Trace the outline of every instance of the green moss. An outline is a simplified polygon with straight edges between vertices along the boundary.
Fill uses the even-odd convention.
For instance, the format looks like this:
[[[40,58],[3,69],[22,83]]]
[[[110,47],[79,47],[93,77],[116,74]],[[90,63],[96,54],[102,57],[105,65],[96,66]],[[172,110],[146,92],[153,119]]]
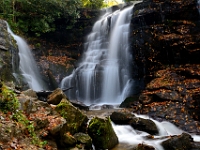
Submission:
[[[80,130],[84,124],[88,120],[86,115],[83,114],[80,110],[73,106],[70,102],[65,99],[64,99],[57,105],[55,110],[67,121],[67,124],[65,126],[65,130],[67,130],[63,132],[71,132],[69,133],[73,134],[80,131]]]
[[[104,119],[95,117],[90,122],[88,128],[88,132],[91,137],[96,148],[105,149],[110,149],[114,147],[118,142],[118,139],[112,127],[111,123],[110,118],[108,118]]]
[[[67,120],[70,121],[70,119],[73,119],[69,117],[69,112],[71,105],[67,100],[62,100],[56,107],[56,111],[59,112],[60,115]]]
[[[11,90],[6,87],[5,85],[1,85],[2,87],[1,86],[0,101],[0,110],[5,113],[9,112],[10,111],[16,113],[16,112],[19,107],[19,103],[17,97],[16,99],[16,94]]]

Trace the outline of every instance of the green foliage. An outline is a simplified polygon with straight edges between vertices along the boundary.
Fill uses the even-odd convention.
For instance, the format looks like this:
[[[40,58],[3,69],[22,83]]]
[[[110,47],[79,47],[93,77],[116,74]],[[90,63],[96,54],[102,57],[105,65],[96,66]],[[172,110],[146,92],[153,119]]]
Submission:
[[[78,9],[81,5],[81,1],[79,0],[27,0],[1,0],[3,1],[1,6],[0,7],[0,18],[2,18],[8,21],[12,28],[17,28],[22,31],[25,32],[31,32],[35,33],[35,35],[39,36],[43,33],[49,32],[55,30],[55,26],[54,21],[57,19],[62,18],[60,17],[65,18],[73,23],[78,16],[79,18],[79,12],[77,11]]]
[[[71,29],[79,16],[79,8],[84,7],[92,9],[99,9],[103,7],[104,7],[104,0],[1,0],[0,11],[0,18],[4,19],[8,22],[12,29],[15,33],[20,32],[31,34],[37,36],[39,36],[43,34],[48,32],[55,31],[56,29],[56,21],[60,19],[61,19],[65,22],[61,22],[66,26],[66,29]]]
[[[3,0],[1,1],[0,10],[0,18],[7,20],[12,29],[15,33],[20,32],[18,31],[25,33],[34,34],[35,36],[39,36],[42,34],[56,30],[56,20],[60,19],[64,20],[63,24],[65,24],[67,29],[71,28],[76,21],[76,20],[79,16],[79,8],[84,7],[92,9],[99,9],[103,7],[104,5],[104,0]]]
[[[70,107],[69,106],[67,103],[61,102],[56,106],[56,111],[58,111],[61,116],[66,119],[67,119],[69,115],[67,111],[66,112],[66,108]]]
[[[16,95],[13,91],[9,89],[4,85],[3,84],[1,88],[0,99],[0,110],[4,112],[4,113],[11,112],[16,112],[19,107],[19,103],[16,97]]]

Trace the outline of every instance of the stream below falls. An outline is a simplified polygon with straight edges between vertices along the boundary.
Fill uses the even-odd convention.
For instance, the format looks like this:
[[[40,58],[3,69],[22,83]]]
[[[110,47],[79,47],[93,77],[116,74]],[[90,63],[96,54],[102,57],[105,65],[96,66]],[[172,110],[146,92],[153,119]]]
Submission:
[[[185,132],[177,127],[173,124],[169,122],[165,121],[159,122],[153,119],[146,115],[143,115],[133,114],[137,117],[148,119],[152,120],[156,125],[159,131],[159,134],[154,136],[153,137],[154,138],[146,138],[150,136],[152,137],[149,133],[142,131],[136,130],[132,127],[129,125],[117,125],[112,122],[112,125],[115,132],[119,140],[119,144],[114,148],[111,150],[133,150],[138,144],[142,144],[154,147],[155,149],[156,150],[164,150],[164,149],[161,145],[162,142],[166,140],[175,135],[179,135]],[[99,107],[95,107],[95,109],[89,109],[91,110],[85,112],[90,119],[95,116],[103,118],[108,117],[114,112],[116,111],[123,110],[119,108],[105,109],[100,109]],[[190,134],[195,142],[200,142],[200,135]],[[131,110],[126,109],[127,112],[127,110],[131,112]]]

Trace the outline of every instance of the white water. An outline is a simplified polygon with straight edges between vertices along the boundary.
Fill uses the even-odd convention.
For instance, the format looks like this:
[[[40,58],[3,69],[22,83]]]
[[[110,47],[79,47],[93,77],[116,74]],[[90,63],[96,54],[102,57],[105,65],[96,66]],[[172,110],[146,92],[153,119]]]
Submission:
[[[129,73],[127,69],[131,69],[127,66],[129,65],[129,61],[131,60],[129,50],[129,42],[128,38],[129,34],[129,28],[132,11],[133,7],[131,7],[127,9],[115,16],[111,18],[111,24],[114,24],[113,30],[111,33],[110,42],[108,50],[107,61],[104,69],[105,69],[103,76],[103,85],[101,101],[107,103],[110,99],[112,103],[113,102],[118,103],[122,102],[123,99],[121,99],[123,89],[126,88],[126,83],[130,80]],[[123,63],[123,67],[122,69],[120,65]]]
[[[85,44],[84,53],[81,61],[71,75],[64,78],[61,83],[61,88],[75,87],[71,90],[67,91],[66,95],[71,99],[76,99],[81,101],[88,105],[96,103],[118,104],[122,102],[130,93],[129,89],[134,84],[129,74],[130,66],[131,56],[129,52],[129,29],[133,6],[127,8],[122,10],[123,11],[118,10],[111,14],[106,14],[94,24],[92,31],[88,36]]]
[[[154,135],[154,139],[146,139],[145,136],[149,135],[148,133],[141,131],[134,130],[131,126],[127,125],[126,126],[122,125],[115,125],[114,123],[112,124],[115,132],[117,134],[119,141],[119,143],[121,143],[129,145],[133,147],[135,147],[139,144],[143,144],[152,146],[157,150],[164,150],[164,149],[161,145],[162,142],[168,139],[167,135],[168,136],[179,135],[183,133],[184,131],[178,128],[174,125],[171,123],[165,121],[161,122],[159,122],[150,118],[149,117],[144,115],[141,115],[133,114],[137,117],[145,118],[146,119],[150,119],[156,124],[159,131],[159,134],[155,136]],[[196,142],[200,142],[200,136],[198,135],[191,135],[194,141]],[[115,150],[117,149],[118,150],[117,146],[115,149]],[[167,137],[165,138],[163,140],[163,137]]]
[[[24,76],[30,88],[36,91],[43,90],[44,88],[44,84],[42,80],[41,79],[39,71],[37,67],[37,65],[34,59],[30,49],[25,40],[18,36],[13,33],[10,28],[8,24],[7,25],[7,29],[8,31],[13,37],[17,42],[18,47],[19,51],[20,62],[19,66],[23,76]]]

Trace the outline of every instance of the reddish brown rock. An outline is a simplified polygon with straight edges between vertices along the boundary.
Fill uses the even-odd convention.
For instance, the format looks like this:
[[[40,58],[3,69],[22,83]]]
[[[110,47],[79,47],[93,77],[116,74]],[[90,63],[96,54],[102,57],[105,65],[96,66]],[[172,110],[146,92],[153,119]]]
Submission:
[[[47,101],[49,104],[53,104],[56,105],[60,103],[63,98],[66,98],[65,94],[63,92],[60,88],[57,88],[57,89],[53,91],[49,96],[48,94]]]

